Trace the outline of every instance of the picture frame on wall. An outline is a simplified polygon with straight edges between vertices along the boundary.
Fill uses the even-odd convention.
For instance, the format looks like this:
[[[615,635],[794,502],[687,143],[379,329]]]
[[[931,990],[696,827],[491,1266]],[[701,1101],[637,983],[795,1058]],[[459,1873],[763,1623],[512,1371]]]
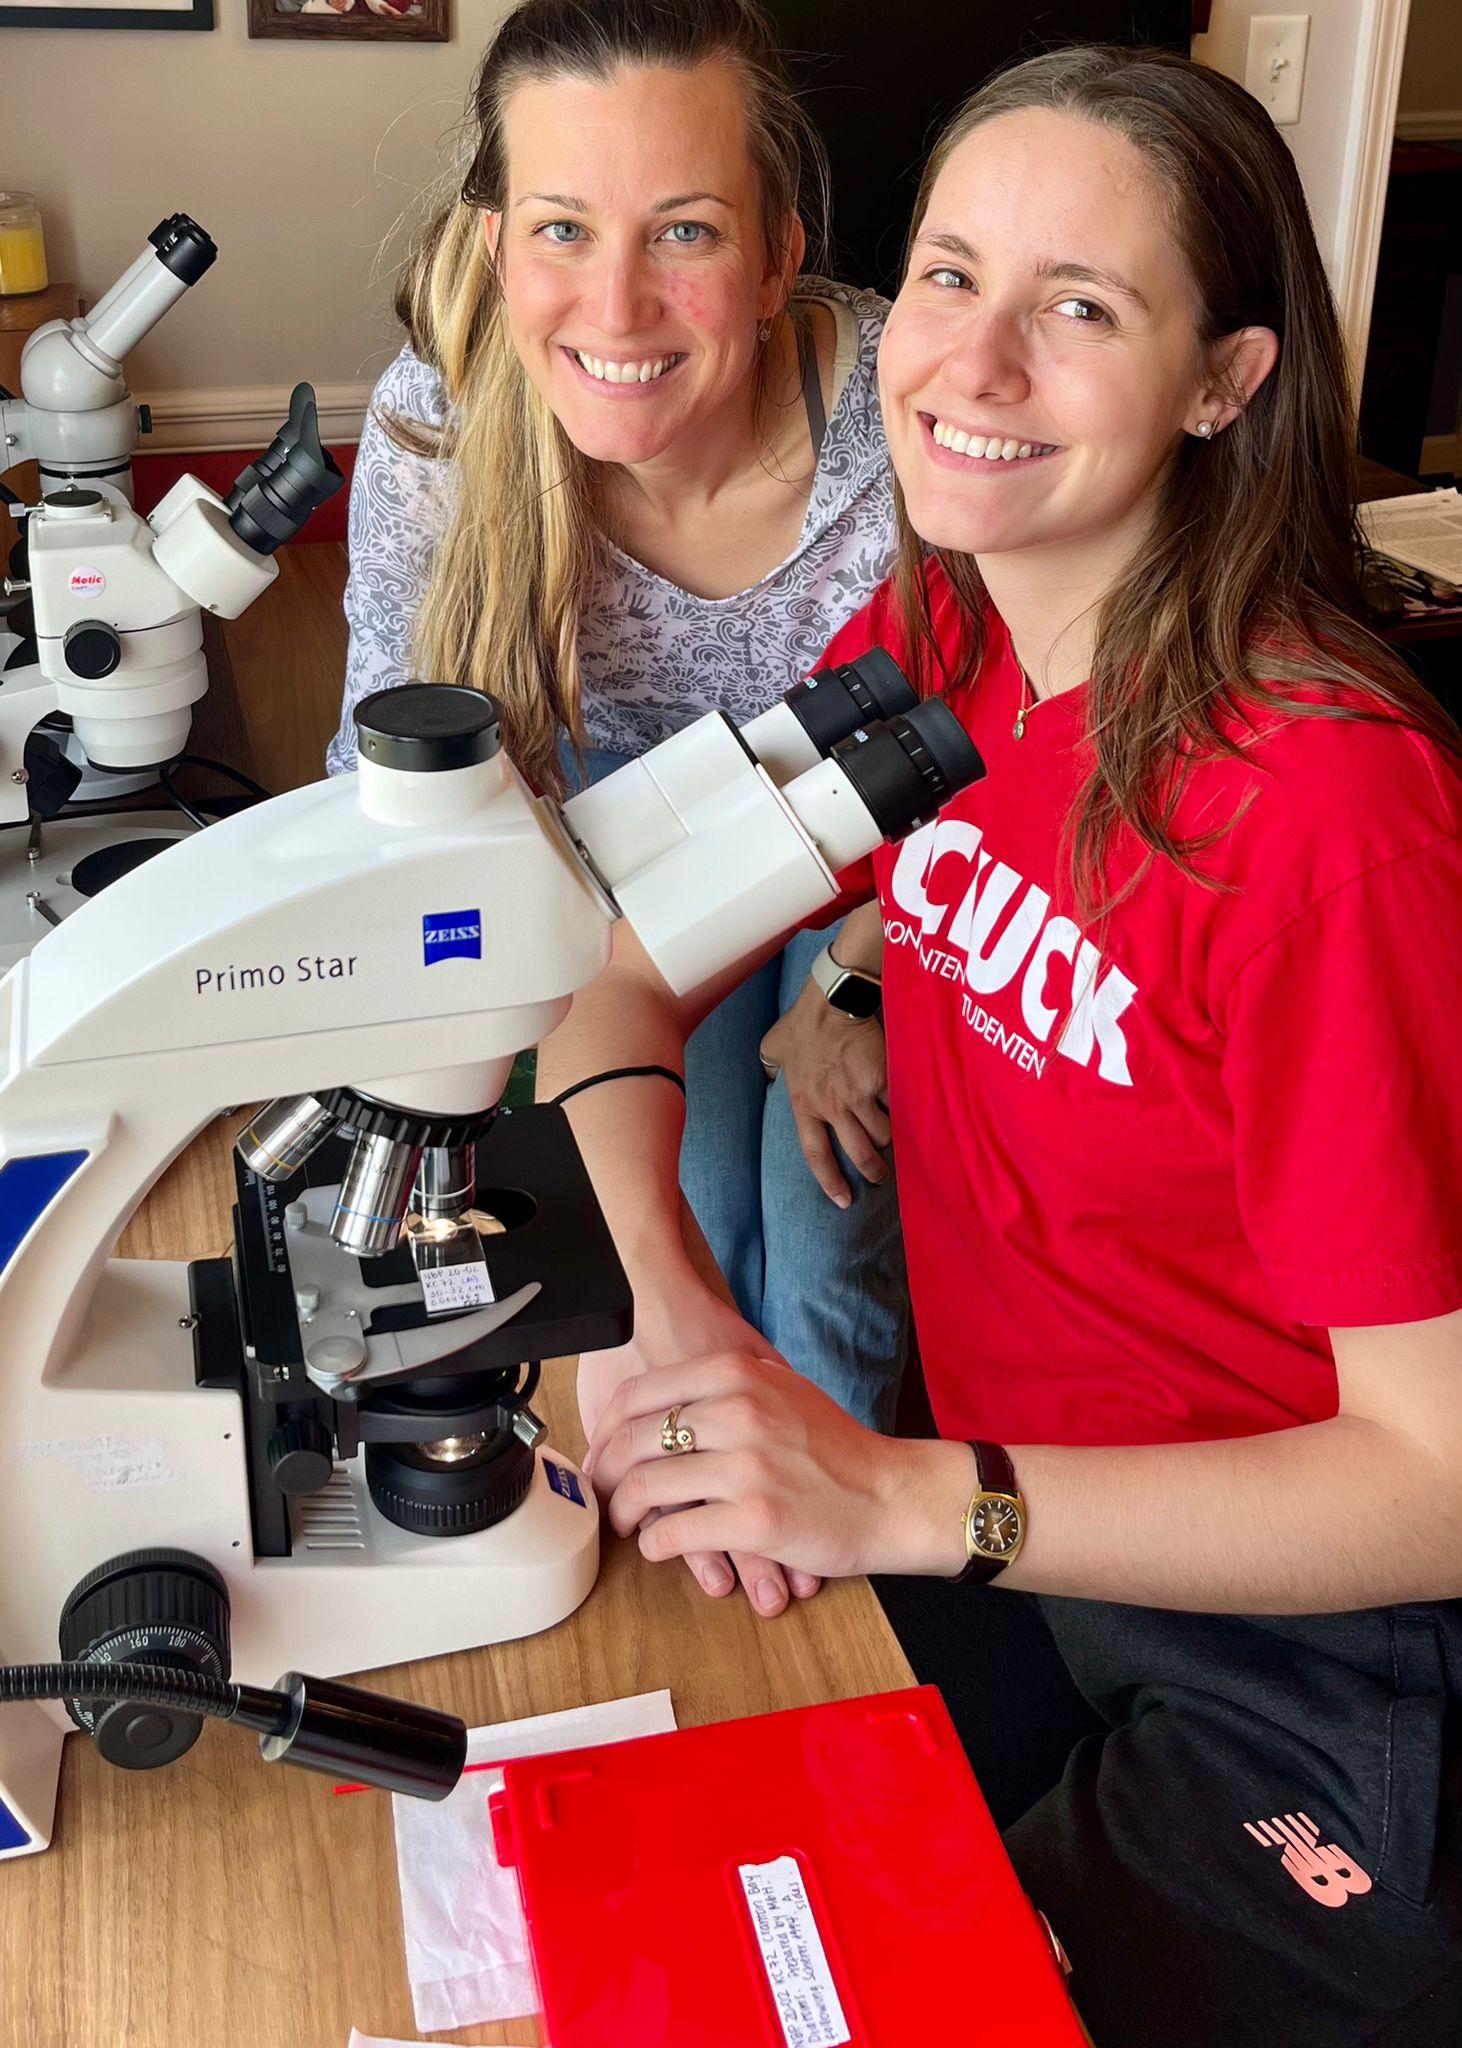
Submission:
[[[147,30],[213,30],[214,24],[214,0],[90,0],[84,5],[73,4],[73,0],[0,0],[0,27],[27,28]]]
[[[248,0],[248,36],[322,41],[348,39],[440,42],[449,40],[448,0]]]

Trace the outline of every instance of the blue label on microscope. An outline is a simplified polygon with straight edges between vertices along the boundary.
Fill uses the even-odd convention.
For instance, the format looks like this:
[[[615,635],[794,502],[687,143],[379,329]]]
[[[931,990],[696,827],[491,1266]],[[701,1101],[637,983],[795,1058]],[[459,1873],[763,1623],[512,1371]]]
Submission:
[[[587,1506],[577,1475],[571,1470],[544,1456],[542,1461],[550,1487],[561,1496],[581,1506]]]
[[[4,1804],[0,1802],[0,1853],[25,1849],[31,1845],[32,1837]]]
[[[429,966],[449,958],[457,957],[481,960],[482,950],[482,930],[480,908],[443,913],[431,913],[423,915],[422,928],[424,964]]]

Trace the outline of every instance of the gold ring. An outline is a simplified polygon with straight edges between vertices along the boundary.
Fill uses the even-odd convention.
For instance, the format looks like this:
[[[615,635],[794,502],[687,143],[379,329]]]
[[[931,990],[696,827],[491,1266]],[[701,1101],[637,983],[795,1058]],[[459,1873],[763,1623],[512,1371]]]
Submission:
[[[660,1441],[662,1450],[666,1455],[679,1455],[694,1452],[696,1445],[695,1432],[687,1425],[682,1425],[679,1421],[680,1410],[677,1406],[668,1412],[662,1425]]]

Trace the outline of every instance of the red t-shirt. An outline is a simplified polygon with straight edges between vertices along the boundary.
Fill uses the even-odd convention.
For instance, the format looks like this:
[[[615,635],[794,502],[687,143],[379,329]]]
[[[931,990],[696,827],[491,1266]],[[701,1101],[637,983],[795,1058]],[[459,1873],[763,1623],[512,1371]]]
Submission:
[[[945,1435],[1078,1446],[1211,1439],[1256,1433],[1332,1416],[1338,1399],[1328,1328],[1417,1321],[1462,1307],[1462,779],[1455,762],[1399,724],[1274,716],[1240,758],[1206,761],[1193,772],[1177,822],[1184,837],[1240,815],[1198,862],[1224,889],[1203,888],[1162,859],[1108,921],[1101,954],[1074,923],[1063,824],[1090,764],[1080,689],[1039,704],[1013,739],[1021,683],[1003,626],[996,618],[980,673],[949,699],[983,755],[988,775],[899,848],[883,848],[849,893],[881,896],[892,1119],[913,1306],[934,1413]],[[901,649],[896,611],[886,587],[834,640],[825,659],[841,662],[873,643]],[[929,582],[941,643],[953,644],[955,598],[937,565]],[[1125,839],[1112,874],[1131,873],[1138,842]]]

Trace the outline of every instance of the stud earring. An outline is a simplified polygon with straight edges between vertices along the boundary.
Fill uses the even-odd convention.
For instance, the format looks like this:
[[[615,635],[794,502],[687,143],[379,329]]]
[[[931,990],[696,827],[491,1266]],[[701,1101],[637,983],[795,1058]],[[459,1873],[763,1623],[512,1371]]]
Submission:
[[[1197,435],[1202,438],[1208,439],[1213,435],[1214,427],[1211,421],[1205,420],[1199,422],[1196,428]]]

